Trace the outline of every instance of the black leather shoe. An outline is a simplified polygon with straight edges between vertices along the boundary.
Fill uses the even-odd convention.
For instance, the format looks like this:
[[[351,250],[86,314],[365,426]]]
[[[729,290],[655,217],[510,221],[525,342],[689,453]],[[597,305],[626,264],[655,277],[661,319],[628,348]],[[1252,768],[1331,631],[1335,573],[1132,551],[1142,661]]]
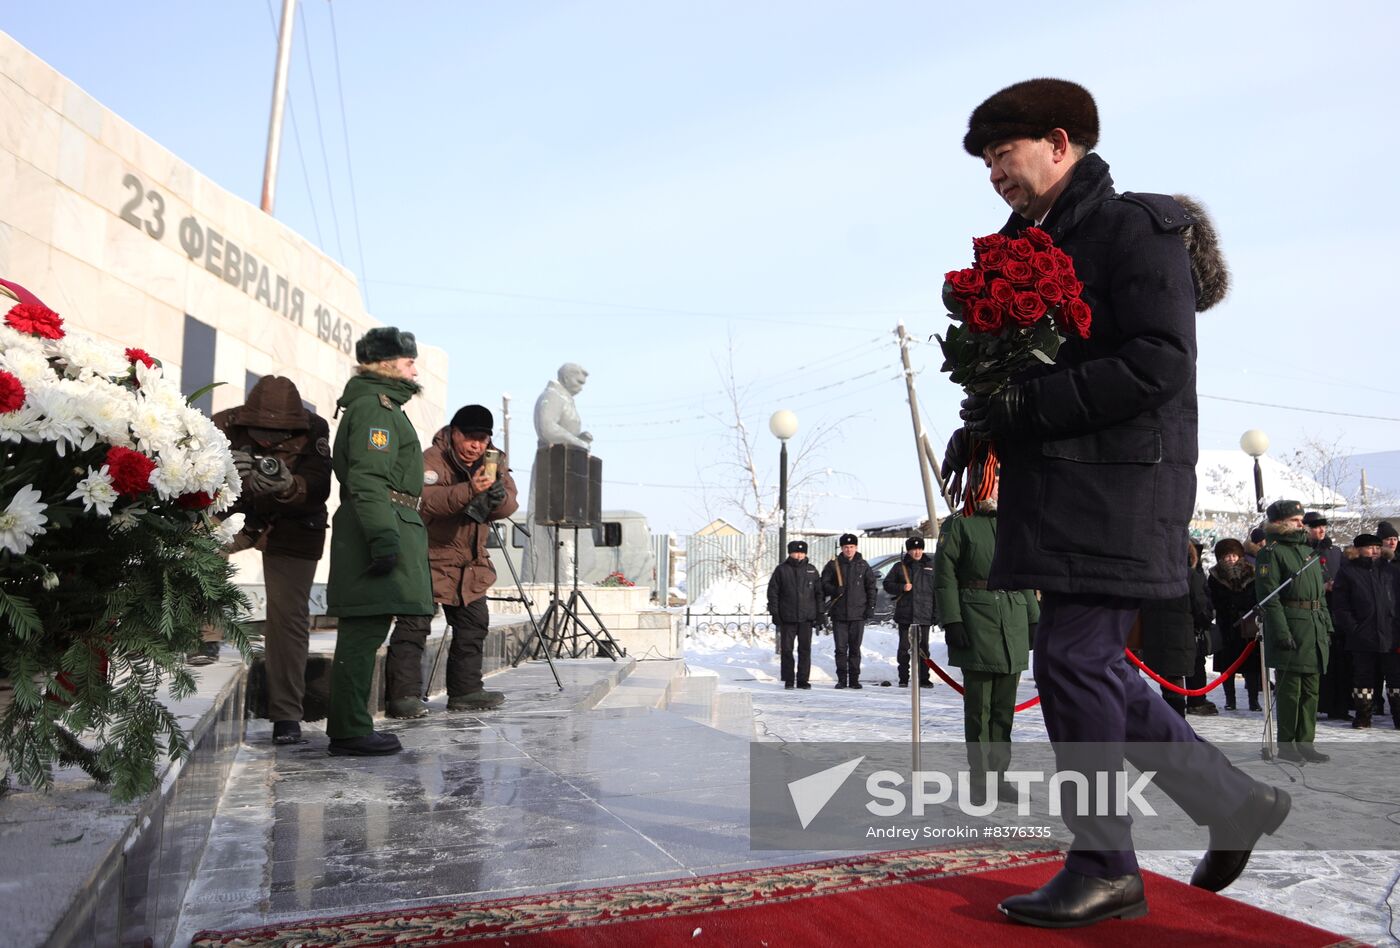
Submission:
[[[811,690],[811,685],[807,682],[803,682],[796,685],[797,689],[804,690]]]
[[[795,689],[796,686],[794,682],[784,682],[784,690],[790,690]]]
[[[863,685],[858,681],[851,681],[848,685],[849,689],[859,690],[863,690]]]
[[[845,681],[839,679],[833,687],[837,690],[842,690],[847,689],[847,685]]]
[[[330,754],[336,756],[377,756],[395,754],[402,750],[401,742],[396,735],[380,732],[372,732],[367,735],[349,738],[330,739],[328,750]]]
[[[1330,756],[1317,750],[1312,743],[1300,743],[1296,745],[1298,753],[1302,756],[1304,760],[1314,763],[1324,763],[1330,761]]]
[[[1209,847],[1193,874],[1190,885],[1218,893],[1235,881],[1243,871],[1259,838],[1266,834],[1272,835],[1283,823],[1291,808],[1291,797],[1285,791],[1256,781],[1246,800],[1226,823],[1211,826]]]
[[[919,685],[922,688],[933,688],[933,681],[926,679],[920,680]]]
[[[304,739],[298,721],[274,721],[273,732],[273,740],[276,745],[291,745],[307,743]]]
[[[1279,744],[1276,754],[1276,759],[1300,764],[1305,762],[1305,759],[1294,744],[1290,742],[1284,742]]]
[[[1148,912],[1141,875],[1135,873],[1114,878],[1094,878],[1064,868],[1045,885],[1034,892],[1008,897],[997,908],[1014,921],[1038,927],[1053,928],[1082,927],[1112,918],[1133,919],[1145,916]]]

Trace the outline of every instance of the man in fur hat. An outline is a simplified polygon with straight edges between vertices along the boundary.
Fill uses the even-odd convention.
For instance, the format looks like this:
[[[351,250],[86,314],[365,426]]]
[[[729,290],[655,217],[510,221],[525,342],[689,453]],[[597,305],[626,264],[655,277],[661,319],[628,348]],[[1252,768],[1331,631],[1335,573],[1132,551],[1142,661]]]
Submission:
[[[317,563],[323,554],[327,527],[327,504],[331,483],[331,454],[328,423],[305,407],[296,385],[288,377],[264,376],[253,386],[244,405],[216,413],[212,420],[229,439],[233,457],[242,479],[243,492],[232,512],[245,513],[245,525],[234,541],[233,550],[260,549],[267,595],[264,643],[268,718],[273,721],[273,740],[280,744],[300,743],[310,622],[309,598]]]
[[[1333,615],[1340,634],[1351,654],[1352,672],[1353,729],[1371,728],[1375,699],[1381,688],[1388,688],[1394,726],[1400,730],[1400,711],[1395,710],[1400,697],[1400,644],[1397,623],[1400,618],[1400,574],[1381,559],[1382,543],[1377,535],[1361,534],[1355,537],[1347,562],[1339,574],[1333,589]]]
[[[1153,742],[1164,749],[1155,783],[1211,834],[1210,847],[1191,882],[1216,892],[1237,879],[1259,837],[1280,826],[1291,804],[1286,794],[1246,776],[1196,734],[1126,662],[1123,650],[1141,601],[1186,595],[1187,565],[1180,546],[1194,508],[1197,425],[1195,313],[1222,299],[1229,279],[1204,212],[1186,199],[1115,191],[1107,163],[1093,152],[1100,131],[1096,104],[1085,88],[1060,79],[1035,79],[1011,85],[977,106],[970,118],[963,148],[986,165],[992,187],[1013,212],[1001,232],[1013,237],[1036,224],[1073,260],[1093,316],[1088,339],[1067,338],[1054,365],[1027,369],[994,395],[967,397],[961,413],[969,436],[995,443],[1001,462],[998,539],[988,581],[990,590],[1040,589],[1043,595],[1033,668],[1049,735],[1060,758],[1087,746],[1098,755],[1078,763],[1089,770],[1115,772],[1123,765],[1123,742]],[[1147,912],[1127,817],[1065,817],[1077,840],[1061,872],[1036,892],[1006,898],[999,908],[1017,922],[1048,927],[1074,927]],[[1096,812],[1099,802],[1092,786],[1085,801],[1068,788],[1063,813]]]
[[[873,618],[879,575],[858,552],[858,537],[847,532],[839,538],[840,553],[827,563],[821,575],[823,588],[830,601],[828,607],[835,650],[836,688],[860,690],[861,649],[865,624]]]
[[[808,547],[806,541],[794,540],[787,544],[787,558],[774,569],[767,586],[767,610],[774,624],[778,626],[781,675],[785,689],[809,690],[810,657],[813,627],[824,623],[822,583],[818,570],[807,558]]]

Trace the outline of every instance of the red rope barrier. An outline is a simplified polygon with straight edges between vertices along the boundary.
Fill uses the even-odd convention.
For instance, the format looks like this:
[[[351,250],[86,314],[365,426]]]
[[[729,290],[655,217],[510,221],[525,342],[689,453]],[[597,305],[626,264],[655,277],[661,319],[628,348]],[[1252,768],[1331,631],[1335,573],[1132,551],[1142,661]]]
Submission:
[[[1188,696],[1202,696],[1218,686],[1236,672],[1253,652],[1257,644],[1257,640],[1250,640],[1237,660],[1215,680],[1200,689],[1184,689],[1161,677],[1129,650],[1125,649],[1125,653],[1130,661],[1139,669],[1160,685],[1177,694]]]
[[[953,679],[939,666],[931,658],[925,658],[924,663],[942,680],[960,694],[965,694],[965,687]],[[1038,695],[1014,707],[1014,711],[1019,712],[1035,706],[1041,701]]]

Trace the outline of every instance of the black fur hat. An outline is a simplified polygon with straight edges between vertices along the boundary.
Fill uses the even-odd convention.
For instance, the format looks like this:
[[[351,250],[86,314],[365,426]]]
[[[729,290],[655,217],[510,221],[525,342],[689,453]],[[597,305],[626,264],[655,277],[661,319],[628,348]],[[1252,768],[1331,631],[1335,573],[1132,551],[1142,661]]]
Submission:
[[[1004,88],[979,105],[970,116],[968,130],[963,142],[965,150],[975,157],[982,157],[986,145],[1014,138],[1041,138],[1054,128],[1064,128],[1073,144],[1092,150],[1097,143],[1099,135],[1099,120],[1094,98],[1084,87],[1066,80],[1046,78],[1023,81]]]
[[[1303,504],[1295,500],[1278,500],[1269,505],[1266,512],[1267,519],[1271,522],[1287,520],[1295,516],[1302,516],[1304,512]]]
[[[1382,540],[1389,538],[1393,538],[1400,537],[1400,533],[1392,523],[1388,521],[1381,521],[1378,526],[1376,535]]]
[[[795,553],[801,553],[806,554],[808,551],[808,546],[805,541],[797,540],[788,541],[787,548],[788,554]]]
[[[855,534],[847,533],[840,536],[838,545],[843,546],[848,544],[853,545],[858,545],[858,539]]]
[[[1363,533],[1356,536],[1353,541],[1353,547],[1357,548],[1370,547],[1380,547],[1382,544],[1381,540],[1377,535]]]
[[[377,327],[369,330],[356,342],[355,351],[357,361],[361,364],[369,364],[401,358],[417,358],[418,352],[414,333],[400,331],[395,327]]]
[[[459,409],[454,415],[451,421],[452,428],[465,435],[473,433],[484,432],[488,435],[494,431],[494,418],[492,412],[482,405],[467,405]]]
[[[905,543],[906,550],[925,549],[925,541],[923,537],[909,537]]]

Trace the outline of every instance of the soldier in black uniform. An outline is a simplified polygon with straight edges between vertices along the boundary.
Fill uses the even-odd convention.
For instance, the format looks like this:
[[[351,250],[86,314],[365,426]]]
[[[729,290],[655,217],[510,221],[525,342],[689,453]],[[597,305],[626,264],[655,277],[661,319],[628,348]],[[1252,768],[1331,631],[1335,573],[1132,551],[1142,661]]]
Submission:
[[[1400,574],[1381,558],[1382,544],[1379,536],[1361,533],[1353,541],[1354,556],[1340,572],[1333,591],[1333,613],[1339,635],[1344,639],[1351,654],[1352,671],[1353,729],[1371,728],[1377,679],[1388,686],[1394,724],[1400,730],[1400,712],[1395,711],[1395,703],[1400,697],[1400,656],[1397,652],[1397,620],[1400,615]]]
[[[788,558],[775,569],[768,583],[767,600],[768,612],[780,631],[781,675],[786,689],[809,689],[810,657],[813,626],[824,622],[822,587],[819,573],[807,559],[807,543],[795,539],[787,544]],[[794,668],[793,648],[796,643],[797,660]]]
[[[917,638],[917,654],[914,658],[920,687],[932,687],[930,673],[923,660],[928,657],[930,628],[937,621],[934,564],[932,558],[925,555],[925,540],[921,537],[910,537],[905,544],[906,552],[899,563],[892,567],[883,582],[884,590],[895,598],[894,618],[899,630],[897,657],[899,687],[907,687],[910,679],[910,648],[911,630]]]
[[[233,511],[246,514],[245,526],[234,542],[234,550],[256,548],[262,551],[267,598],[264,646],[269,718],[274,722],[274,742],[281,744],[300,743],[309,631],[309,597],[317,564],[323,553],[327,528],[327,501],[331,485],[331,454],[327,421],[305,407],[296,385],[286,377],[265,376],[253,387],[244,405],[217,413],[212,420],[229,439],[233,457],[242,478],[243,492]]]
[[[864,624],[873,617],[877,589],[878,575],[859,554],[857,536],[848,533],[839,537],[840,553],[827,563],[821,575],[823,590],[830,599],[828,610],[832,623],[838,689],[850,688],[859,690],[863,687],[859,680]]]

